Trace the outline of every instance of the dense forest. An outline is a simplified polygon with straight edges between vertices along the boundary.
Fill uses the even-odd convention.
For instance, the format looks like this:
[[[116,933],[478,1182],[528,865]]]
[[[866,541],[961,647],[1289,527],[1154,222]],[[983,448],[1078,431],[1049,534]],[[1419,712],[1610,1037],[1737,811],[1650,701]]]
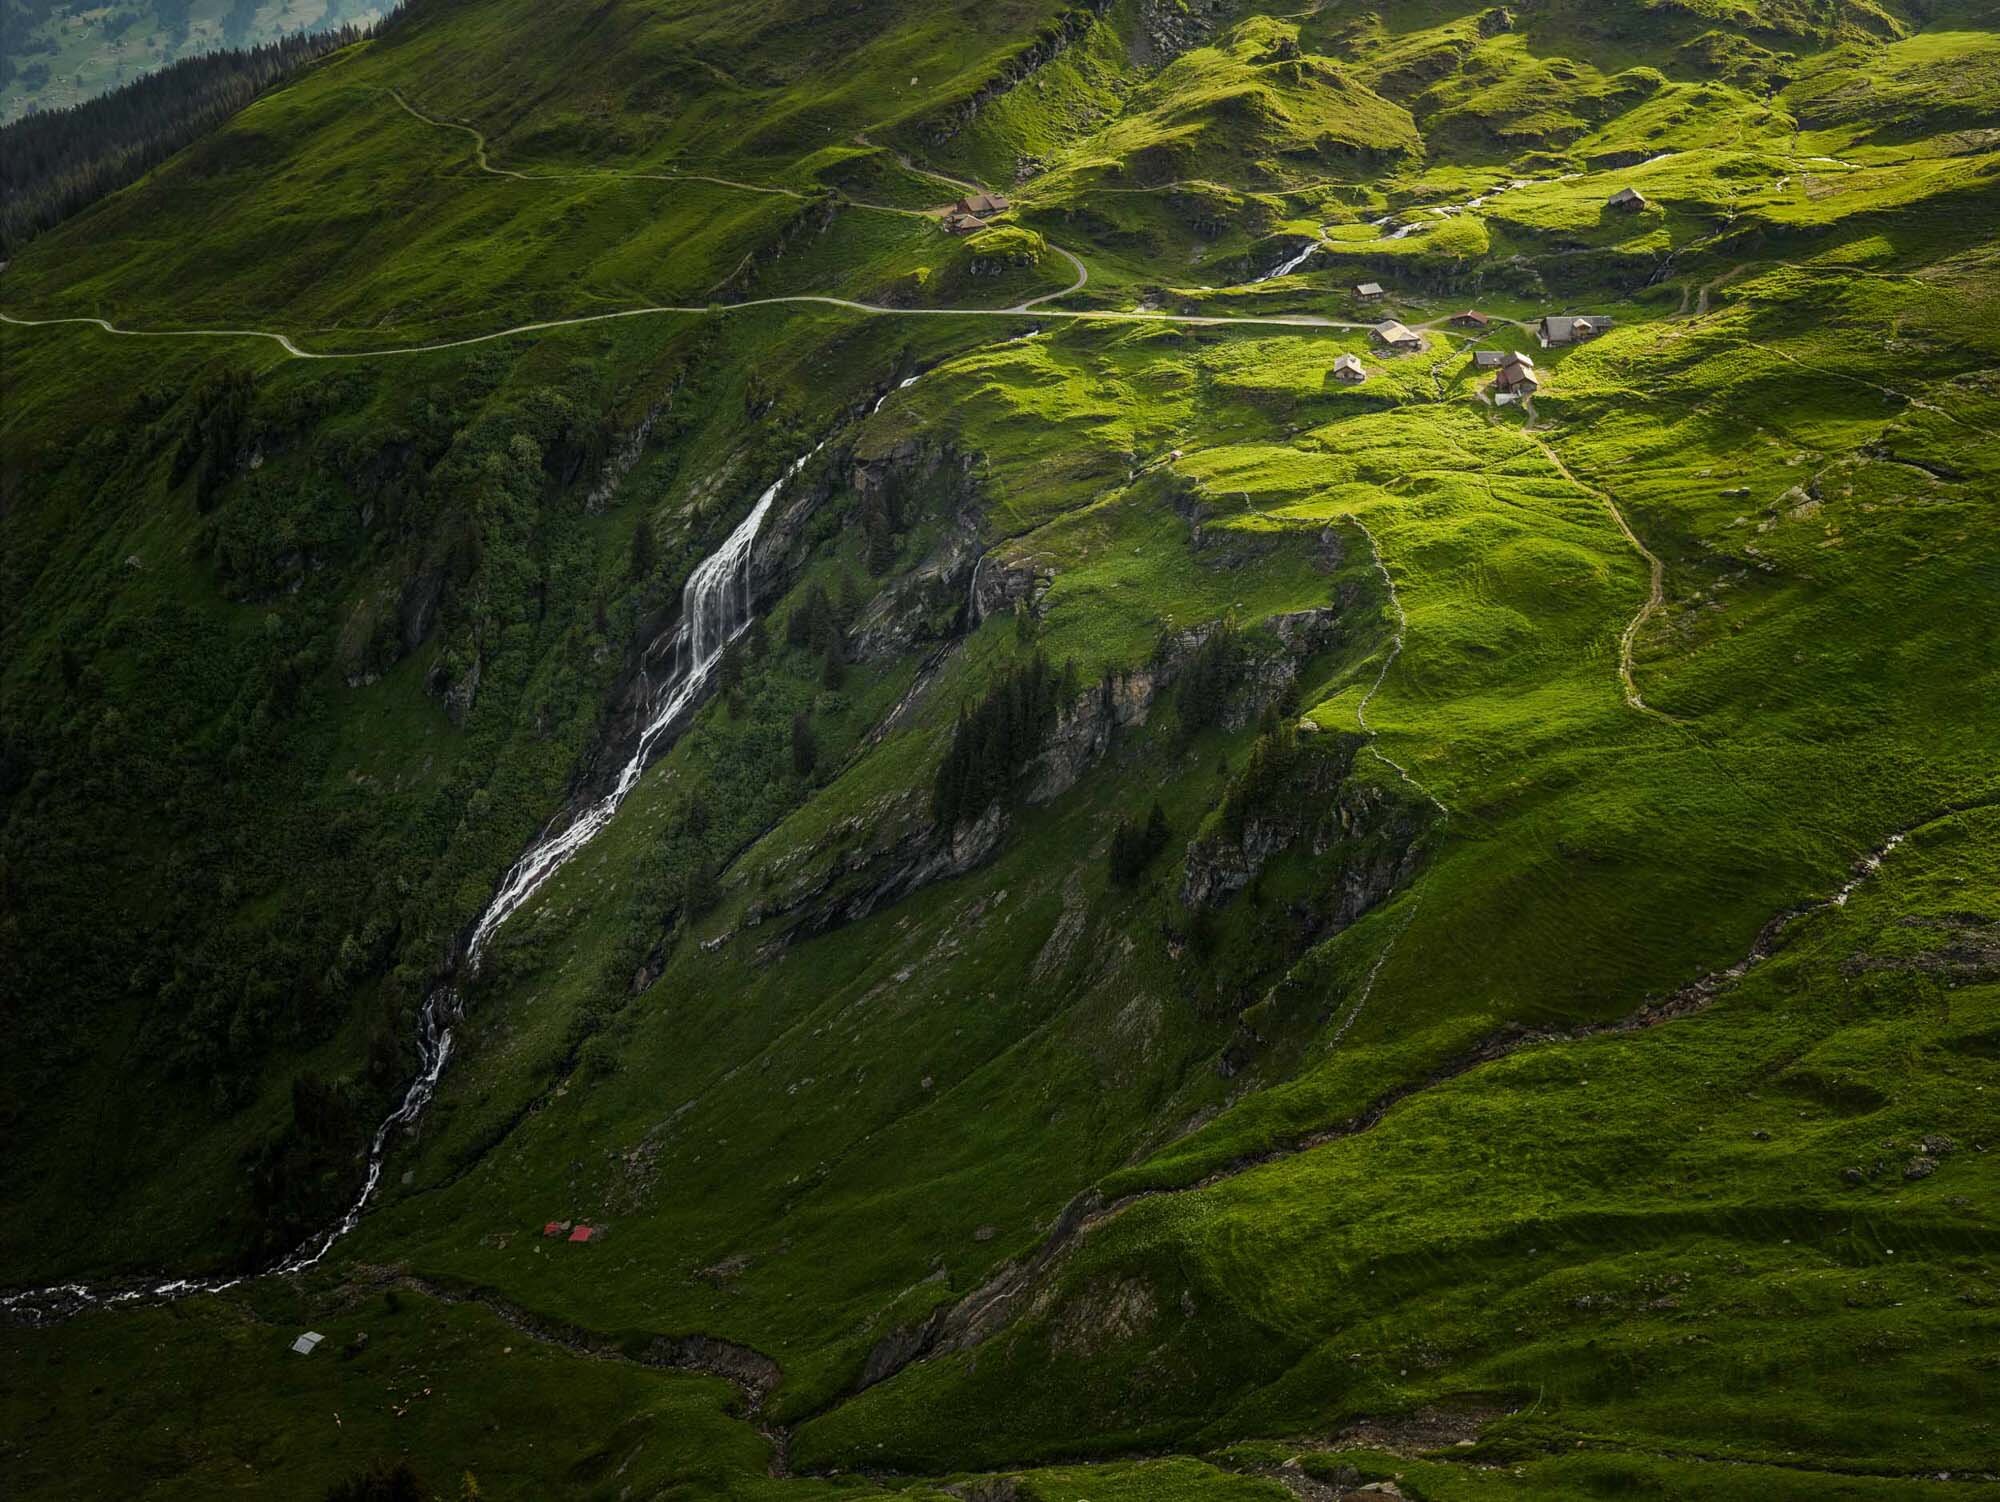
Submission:
[[[267,89],[315,59],[372,34],[360,28],[347,26],[313,34],[301,33],[258,47],[223,50],[184,60],[108,94],[68,109],[33,114],[0,128],[0,257],[12,256],[29,239],[133,181],[246,106]]]

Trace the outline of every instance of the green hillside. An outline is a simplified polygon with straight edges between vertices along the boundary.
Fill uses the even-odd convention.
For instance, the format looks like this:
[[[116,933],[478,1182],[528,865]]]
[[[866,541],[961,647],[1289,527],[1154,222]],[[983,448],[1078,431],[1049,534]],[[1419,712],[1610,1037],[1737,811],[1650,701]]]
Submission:
[[[300,31],[335,30],[345,23],[363,27],[382,19],[394,6],[365,0],[116,0],[90,5],[61,3],[57,0],[3,0],[0,17],[0,122],[32,112],[68,108],[180,60],[224,48],[254,47]]]
[[[2000,9],[1972,0],[1247,4],[421,0],[0,267],[0,1289],[0,1454],[23,1495],[1090,1499],[2000,1498],[2000,799],[2000,51]],[[1478,353],[1530,355],[1537,385],[1505,401]]]

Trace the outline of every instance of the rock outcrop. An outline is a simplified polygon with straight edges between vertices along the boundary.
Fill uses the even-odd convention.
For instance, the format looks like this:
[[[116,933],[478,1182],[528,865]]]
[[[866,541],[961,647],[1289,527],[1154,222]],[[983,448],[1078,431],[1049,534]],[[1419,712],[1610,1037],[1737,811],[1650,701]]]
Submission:
[[[809,868],[775,895],[750,905],[743,926],[754,927],[789,918],[796,919],[771,949],[856,922],[925,885],[972,871],[998,852],[1009,820],[1001,804],[995,803],[976,819],[942,834],[930,816],[928,790],[908,792],[846,820],[813,845],[795,852],[784,864]]]
[[[1160,674],[1152,668],[1140,668],[1124,674],[1109,674],[1060,712],[1046,746],[1027,771],[1026,801],[1034,805],[1050,801],[1072,788],[1087,770],[1107,753],[1118,731],[1144,725],[1162,680]]]
[[[1191,908],[1218,908],[1250,884],[1280,854],[1296,851],[1337,863],[1312,913],[1309,938],[1344,929],[1410,880],[1421,858],[1421,839],[1429,820],[1427,806],[1403,794],[1399,786],[1353,776],[1356,758],[1365,741],[1359,736],[1321,734],[1298,746],[1291,767],[1260,794],[1254,806],[1238,811],[1226,806],[1218,827],[1192,840],[1186,854],[1180,900]]]

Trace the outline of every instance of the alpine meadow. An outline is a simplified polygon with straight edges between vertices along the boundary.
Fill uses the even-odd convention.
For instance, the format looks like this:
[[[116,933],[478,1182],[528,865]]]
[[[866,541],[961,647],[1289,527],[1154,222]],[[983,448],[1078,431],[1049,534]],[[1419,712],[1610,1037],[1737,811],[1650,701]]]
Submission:
[[[2000,0],[417,0],[391,5],[4,5],[29,53],[152,60],[253,41],[0,128],[0,1495],[28,1498],[906,1502],[2000,1502]]]

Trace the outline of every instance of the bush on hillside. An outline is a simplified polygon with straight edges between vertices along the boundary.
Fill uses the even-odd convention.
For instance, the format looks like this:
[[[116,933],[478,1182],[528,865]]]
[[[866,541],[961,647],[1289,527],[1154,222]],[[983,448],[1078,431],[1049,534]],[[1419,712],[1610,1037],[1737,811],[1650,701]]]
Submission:
[[[934,777],[933,815],[945,830],[976,817],[1011,792],[1014,779],[1041,750],[1055,722],[1058,708],[1076,695],[1074,664],[1067,664],[1060,675],[1052,669],[1045,654],[1038,650],[1025,664],[1011,666],[975,707],[961,709],[951,744]]]

